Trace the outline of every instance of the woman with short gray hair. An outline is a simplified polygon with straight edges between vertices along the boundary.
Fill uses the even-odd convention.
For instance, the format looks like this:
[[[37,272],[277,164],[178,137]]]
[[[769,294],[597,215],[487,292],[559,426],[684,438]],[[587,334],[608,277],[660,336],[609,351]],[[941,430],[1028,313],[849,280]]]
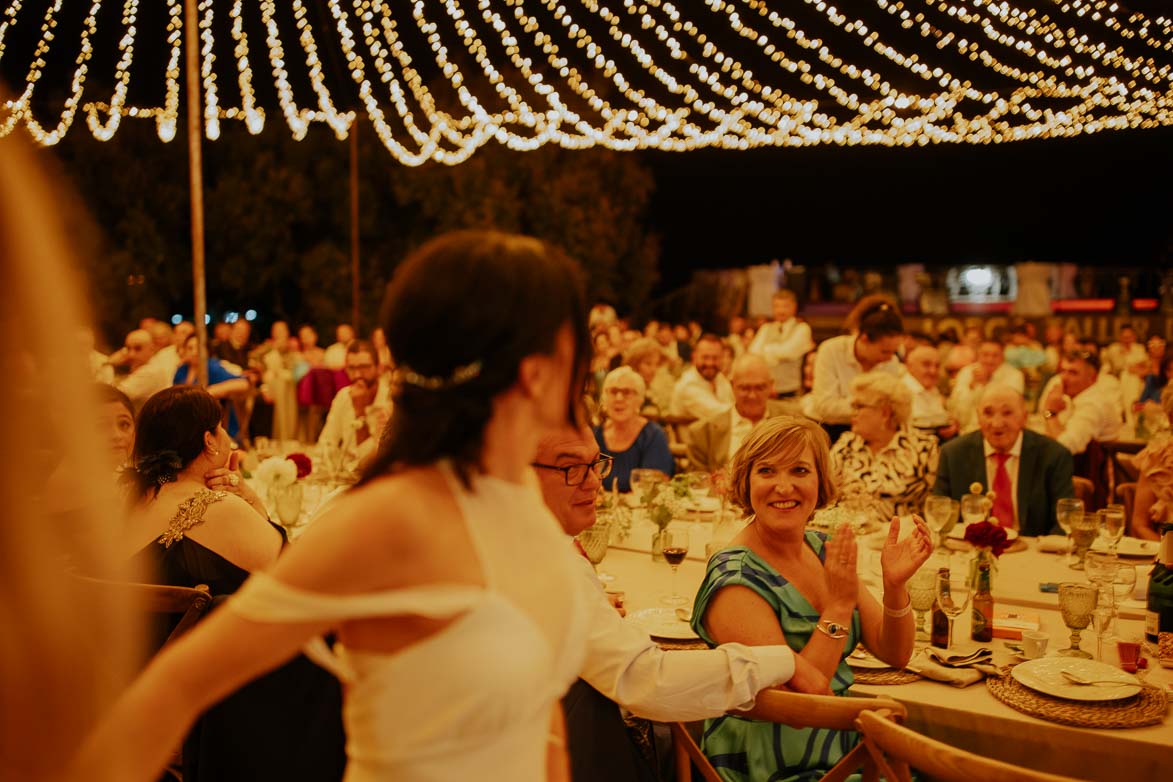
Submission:
[[[895,515],[917,513],[934,482],[939,460],[938,442],[935,436],[922,433],[908,425],[912,403],[911,391],[896,376],[883,372],[870,372],[855,377],[851,383],[851,429],[843,434],[831,450],[832,467],[837,477],[840,496],[845,504],[866,509],[871,520],[886,523]]]
[[[619,491],[630,491],[630,474],[633,469],[642,468],[658,469],[670,476],[675,472],[675,461],[669,447],[667,436],[663,429],[640,414],[646,391],[646,384],[641,375],[630,367],[624,366],[611,371],[604,380],[601,403],[604,421],[592,430],[601,451],[613,457],[614,465],[612,473],[604,479],[604,487],[609,490],[617,484]]]

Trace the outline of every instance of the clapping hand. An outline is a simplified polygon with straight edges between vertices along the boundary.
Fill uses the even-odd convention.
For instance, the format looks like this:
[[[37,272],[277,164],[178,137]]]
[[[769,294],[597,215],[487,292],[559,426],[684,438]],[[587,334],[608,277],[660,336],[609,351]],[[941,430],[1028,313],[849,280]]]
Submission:
[[[902,588],[927,560],[932,553],[933,547],[928,527],[920,516],[915,515],[911,517],[915,526],[912,533],[902,540],[899,540],[901,526],[900,517],[893,517],[889,528],[889,532],[881,553],[881,567],[883,579],[886,588],[891,587]]]
[[[849,525],[843,524],[837,528],[833,537],[827,542],[825,550],[824,568],[830,603],[851,610],[855,608],[858,598],[858,586],[859,580],[857,570],[858,547],[854,533]]]

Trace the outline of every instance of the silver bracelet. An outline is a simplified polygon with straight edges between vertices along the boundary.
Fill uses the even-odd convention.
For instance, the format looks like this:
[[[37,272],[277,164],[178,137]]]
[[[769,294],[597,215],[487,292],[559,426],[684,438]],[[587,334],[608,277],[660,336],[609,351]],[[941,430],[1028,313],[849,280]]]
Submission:
[[[911,598],[910,598],[903,608],[895,610],[889,608],[885,605],[883,608],[884,616],[892,618],[901,618],[908,615],[912,611]]]

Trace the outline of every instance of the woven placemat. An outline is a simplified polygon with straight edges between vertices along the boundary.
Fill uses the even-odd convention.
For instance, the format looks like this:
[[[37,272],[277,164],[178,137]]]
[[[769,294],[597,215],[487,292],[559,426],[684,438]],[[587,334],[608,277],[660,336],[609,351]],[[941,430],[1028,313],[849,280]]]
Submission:
[[[1136,696],[1111,701],[1091,702],[1074,701],[1045,694],[1027,687],[1009,675],[1009,668],[1005,668],[1002,676],[989,676],[985,680],[988,691],[998,700],[1020,712],[1055,723],[1084,728],[1130,728],[1158,724],[1165,720],[1167,709],[1167,698],[1165,692],[1157,687],[1146,684]]]
[[[907,670],[891,668],[873,669],[862,669],[852,668],[855,684],[874,685],[897,685],[915,682],[923,678],[918,674]]]

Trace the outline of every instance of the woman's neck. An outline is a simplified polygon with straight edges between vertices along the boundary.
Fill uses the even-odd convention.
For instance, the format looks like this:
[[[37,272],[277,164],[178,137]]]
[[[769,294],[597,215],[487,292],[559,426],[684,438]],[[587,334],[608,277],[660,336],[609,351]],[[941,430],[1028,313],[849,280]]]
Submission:
[[[536,450],[541,433],[534,421],[519,414],[516,400],[501,399],[494,402],[494,413],[485,427],[481,459],[485,474],[513,483],[522,483]]]
[[[870,438],[864,438],[866,444],[873,454],[877,453],[888,445],[892,441],[897,431],[893,429],[885,429],[883,432]]]
[[[800,528],[793,531],[775,531],[767,529],[754,520],[748,526],[746,532],[749,539],[750,547],[765,557],[776,562],[797,561],[802,557],[803,549],[805,542],[805,528]]]
[[[605,424],[605,429],[618,435],[629,435],[637,432],[642,426],[643,419],[637,415],[621,421],[609,418]]]

